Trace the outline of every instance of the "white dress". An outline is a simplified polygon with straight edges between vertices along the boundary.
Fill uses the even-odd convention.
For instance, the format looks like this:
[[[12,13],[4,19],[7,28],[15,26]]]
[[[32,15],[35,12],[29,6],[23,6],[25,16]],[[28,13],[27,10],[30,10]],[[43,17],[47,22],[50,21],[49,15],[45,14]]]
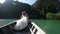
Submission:
[[[28,20],[26,16],[21,16],[23,17],[19,20],[17,22],[14,28],[16,30],[21,30],[25,28],[28,24]]]

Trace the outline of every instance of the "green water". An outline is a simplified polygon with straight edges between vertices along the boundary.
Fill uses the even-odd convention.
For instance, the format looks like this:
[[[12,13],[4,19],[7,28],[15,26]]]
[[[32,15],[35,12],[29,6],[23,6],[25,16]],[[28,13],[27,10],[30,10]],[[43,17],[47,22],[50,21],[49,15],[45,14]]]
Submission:
[[[45,34],[60,34],[60,20],[31,20],[33,21],[41,28],[47,33]]]
[[[0,19],[0,27],[5,25],[11,22],[17,20],[15,19]]]
[[[42,20],[32,19],[33,23],[34,22],[41,28],[47,33],[45,34],[60,34],[60,20]],[[2,26],[11,22],[17,20],[15,19],[0,19],[0,26]]]

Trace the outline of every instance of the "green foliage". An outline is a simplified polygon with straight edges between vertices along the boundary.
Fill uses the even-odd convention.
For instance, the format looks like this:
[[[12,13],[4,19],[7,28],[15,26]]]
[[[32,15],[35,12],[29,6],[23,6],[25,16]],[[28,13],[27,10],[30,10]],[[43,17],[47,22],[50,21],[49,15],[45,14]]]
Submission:
[[[53,14],[51,13],[47,13],[46,18],[49,19],[53,19]]]
[[[47,19],[59,19],[60,21],[60,12],[54,14],[52,13],[47,13],[46,16]]]
[[[43,13],[42,14],[40,14],[41,16],[39,16],[44,18],[45,17],[46,18],[46,16],[45,15],[48,13],[51,12],[51,13],[57,13],[58,11],[60,9],[59,6],[60,4],[59,4],[60,2],[58,2],[58,0],[38,0],[32,6],[35,7],[37,9],[37,11],[39,11],[42,12],[43,11]],[[44,13],[45,15],[42,15]],[[55,15],[53,15],[54,17]],[[43,10],[44,10],[44,11]],[[55,18],[55,17],[54,18]]]
[[[60,12],[59,12],[55,14],[56,18],[56,19],[60,19]]]

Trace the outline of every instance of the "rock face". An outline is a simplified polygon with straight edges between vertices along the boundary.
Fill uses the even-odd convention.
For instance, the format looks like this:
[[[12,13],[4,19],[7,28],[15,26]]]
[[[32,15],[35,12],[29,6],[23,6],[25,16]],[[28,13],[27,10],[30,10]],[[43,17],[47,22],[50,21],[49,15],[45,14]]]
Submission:
[[[6,1],[4,4],[0,4],[0,19],[19,19],[20,15],[21,17],[21,12],[24,11],[26,11],[30,17],[31,18],[36,18],[37,16],[36,15],[38,14],[35,8],[34,8],[28,4],[17,1],[15,1],[9,0],[11,1]]]
[[[0,4],[0,18],[6,19],[4,18],[9,19],[9,18],[12,19],[16,19],[20,17],[22,11],[30,11],[31,6],[28,4],[22,3],[17,1],[9,0],[5,0],[7,1],[3,4]]]

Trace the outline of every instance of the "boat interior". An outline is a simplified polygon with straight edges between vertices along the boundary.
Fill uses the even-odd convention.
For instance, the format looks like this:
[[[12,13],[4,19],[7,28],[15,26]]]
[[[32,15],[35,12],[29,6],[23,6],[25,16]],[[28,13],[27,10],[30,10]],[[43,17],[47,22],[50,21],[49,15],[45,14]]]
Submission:
[[[13,28],[16,25],[16,22],[10,24],[0,28],[0,34],[31,34],[31,30],[33,30],[35,28],[35,26],[32,27],[33,24],[29,23],[27,27],[21,30],[14,30],[14,28]],[[34,34],[37,32],[37,29],[35,31]],[[32,29],[30,30],[30,29]]]
[[[14,27],[16,24],[18,20],[13,20],[15,21],[12,21],[7,24],[1,26],[0,29],[0,34],[46,34],[42,29],[33,22],[29,22],[28,24],[24,29],[20,30],[15,30]],[[6,22],[7,22],[7,21],[6,20]],[[4,23],[4,22],[3,21],[3,23]]]

